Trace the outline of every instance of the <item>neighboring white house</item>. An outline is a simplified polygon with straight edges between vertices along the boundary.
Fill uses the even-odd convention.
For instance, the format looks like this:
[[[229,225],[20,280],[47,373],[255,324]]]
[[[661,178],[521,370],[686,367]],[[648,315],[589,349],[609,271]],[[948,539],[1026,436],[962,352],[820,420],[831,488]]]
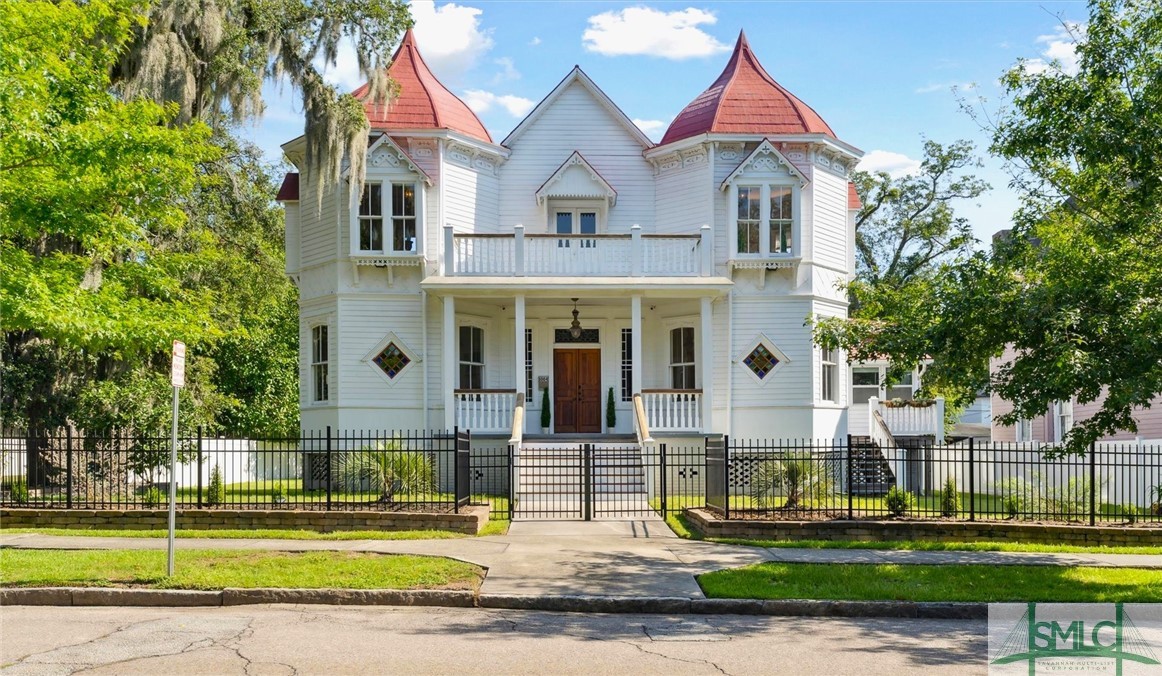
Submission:
[[[721,76],[674,119],[659,145],[651,142],[578,66],[574,68],[501,143],[496,143],[471,111],[436,79],[424,64],[409,30],[389,68],[400,95],[386,106],[365,105],[372,126],[365,188],[349,203],[349,182],[318,187],[305,167],[302,137],[282,146],[301,173],[288,176],[278,197],[286,206],[287,272],[300,286],[301,398],[303,428],[379,429],[466,428],[481,434],[508,434],[518,392],[527,400],[524,433],[539,433],[543,390],[549,391],[552,434],[634,432],[634,395],[639,394],[653,434],[836,438],[847,434],[850,391],[845,358],[813,345],[808,316],[847,316],[847,300],[840,286],[853,270],[854,213],[860,204],[847,178],[862,152],[839,139],[818,114],[768,76],[742,34]],[[612,390],[617,424],[606,425],[606,399]]]

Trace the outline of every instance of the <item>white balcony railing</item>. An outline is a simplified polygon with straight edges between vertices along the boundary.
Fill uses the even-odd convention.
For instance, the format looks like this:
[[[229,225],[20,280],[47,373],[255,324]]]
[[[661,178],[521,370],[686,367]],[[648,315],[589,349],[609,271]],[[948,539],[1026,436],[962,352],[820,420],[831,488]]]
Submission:
[[[478,433],[490,433],[511,432],[517,393],[511,390],[468,390],[456,389],[454,393],[456,427]]]
[[[647,422],[650,432],[665,432],[686,431],[701,432],[703,428],[702,413],[702,389],[686,389],[652,390],[644,389],[641,394]]]
[[[892,435],[896,437],[905,436],[933,436],[939,444],[944,440],[944,398],[938,398],[925,405],[905,401],[902,405],[890,405],[884,401],[874,397],[869,400],[869,432],[874,438],[876,422],[874,413],[878,412]]]
[[[712,244],[709,226],[703,226],[697,235],[642,235],[640,226],[634,225],[629,235],[525,235],[523,226],[517,225],[513,234],[455,234],[449,225],[444,230],[444,274],[450,276],[709,276],[713,273]]]

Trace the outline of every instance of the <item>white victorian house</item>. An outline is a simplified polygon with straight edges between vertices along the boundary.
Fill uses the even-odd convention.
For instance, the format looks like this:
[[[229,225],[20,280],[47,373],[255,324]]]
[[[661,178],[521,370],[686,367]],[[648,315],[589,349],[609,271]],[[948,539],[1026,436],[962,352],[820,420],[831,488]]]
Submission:
[[[515,422],[524,434],[540,434],[543,402],[548,401],[551,435],[643,432],[656,436],[835,437],[846,435],[850,389],[845,358],[812,345],[808,316],[846,316],[847,301],[839,286],[853,271],[853,210],[859,206],[847,176],[862,152],[840,139],[817,113],[768,76],[742,35],[721,75],[674,119],[660,144],[653,144],[579,67],[572,70],[504,140],[496,143],[473,113],[429,72],[409,31],[389,67],[400,94],[387,106],[365,105],[372,129],[363,197],[349,204],[349,183],[317,187],[310,173],[289,174],[277,198],[286,205],[287,272],[298,282],[301,301],[301,403],[303,428],[374,429],[466,428],[478,435],[509,435]],[[305,145],[301,137],[282,146],[288,158],[302,169]],[[612,392],[616,420],[609,426],[605,407]]]

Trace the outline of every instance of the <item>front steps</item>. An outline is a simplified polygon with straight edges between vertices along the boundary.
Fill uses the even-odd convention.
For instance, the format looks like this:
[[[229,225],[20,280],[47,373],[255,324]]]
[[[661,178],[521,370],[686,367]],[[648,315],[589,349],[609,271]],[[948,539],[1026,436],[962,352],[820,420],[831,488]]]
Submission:
[[[640,446],[634,442],[597,441],[577,442],[551,441],[530,441],[523,443],[516,469],[517,478],[516,503],[514,512],[515,518],[580,518],[587,490],[584,446],[591,447],[588,490],[595,516],[619,517],[621,511],[637,513],[648,508],[647,487]]]

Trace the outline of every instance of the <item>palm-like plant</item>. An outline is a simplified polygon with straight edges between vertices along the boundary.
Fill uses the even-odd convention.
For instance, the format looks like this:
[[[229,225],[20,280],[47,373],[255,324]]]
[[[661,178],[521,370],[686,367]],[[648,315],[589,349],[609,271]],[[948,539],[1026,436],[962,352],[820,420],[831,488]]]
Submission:
[[[346,492],[357,492],[367,490],[379,492],[379,502],[392,502],[396,493],[418,495],[434,493],[436,489],[435,469],[429,455],[421,451],[403,450],[397,440],[379,442],[373,447],[365,447],[345,457],[337,472],[337,482]]]
[[[833,487],[824,465],[812,459],[809,454],[793,454],[760,463],[753,472],[750,479],[750,495],[756,506],[763,508],[773,507],[775,499],[781,495],[785,497],[784,509],[801,509],[806,503],[824,499],[832,494]]]

